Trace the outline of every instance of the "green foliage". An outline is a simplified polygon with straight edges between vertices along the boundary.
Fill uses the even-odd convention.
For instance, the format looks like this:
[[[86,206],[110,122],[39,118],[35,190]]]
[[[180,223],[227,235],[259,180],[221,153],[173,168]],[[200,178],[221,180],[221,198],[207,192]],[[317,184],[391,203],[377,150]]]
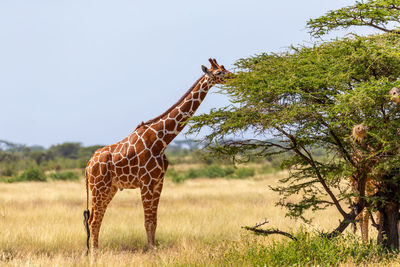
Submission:
[[[307,24],[311,34],[317,37],[324,35],[335,29],[342,28],[346,29],[352,26],[366,26],[375,28],[384,32],[400,33],[399,29],[400,7],[400,0],[367,0],[365,1],[357,1],[354,5],[338,9],[338,10],[329,11],[326,15],[315,19],[310,19]]]
[[[40,169],[35,167],[33,168],[28,169],[21,174],[21,175],[15,180],[19,182],[26,181],[46,181],[47,179],[45,173]]]
[[[50,175],[51,179],[56,180],[70,180],[75,181],[79,179],[79,177],[76,173],[71,171],[66,171],[68,172],[59,172],[53,173]]]
[[[366,244],[361,242],[361,240],[352,235],[348,235],[330,240],[317,235],[312,235],[303,232],[296,235],[299,241],[286,241],[274,242],[269,245],[263,245],[253,240],[248,242],[245,248],[240,244],[229,249],[225,256],[225,261],[223,265],[246,266],[327,266],[352,265],[373,265],[377,263],[384,263],[397,257],[396,253],[388,253],[380,246],[373,243],[372,241]]]
[[[289,177],[281,181],[284,185],[274,188],[282,197],[278,204],[288,208],[287,215],[308,220],[302,216],[307,209],[318,210],[334,204],[344,217],[350,216],[342,207],[349,198],[348,186],[341,182],[353,174],[368,176],[372,173],[394,173],[400,159],[398,153],[400,138],[396,131],[400,124],[399,107],[391,103],[388,93],[391,88],[400,86],[400,36],[391,34],[364,37],[350,37],[310,47],[294,47],[280,54],[261,54],[235,62],[237,73],[235,78],[228,81],[223,90],[230,98],[233,105],[211,110],[208,114],[204,114],[193,118],[190,125],[189,133],[196,133],[208,126],[210,134],[204,138],[208,148],[214,156],[230,156],[233,160],[244,159],[256,156],[267,158],[273,155],[287,155],[282,167],[290,169]],[[355,143],[351,137],[352,129],[357,124],[369,125],[368,140],[368,147]],[[252,131],[257,139],[231,140],[232,136],[242,136]],[[354,155],[359,155],[362,159],[354,163]],[[292,195],[299,195],[299,201],[294,201]],[[321,156],[322,151],[328,152],[327,157]],[[399,180],[393,176],[393,183]]]

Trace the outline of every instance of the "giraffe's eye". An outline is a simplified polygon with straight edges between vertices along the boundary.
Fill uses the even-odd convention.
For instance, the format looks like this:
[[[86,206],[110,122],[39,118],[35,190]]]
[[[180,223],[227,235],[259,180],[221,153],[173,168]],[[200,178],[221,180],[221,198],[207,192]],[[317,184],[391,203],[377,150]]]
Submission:
[[[222,71],[218,71],[217,70],[216,75],[221,75],[222,73]]]

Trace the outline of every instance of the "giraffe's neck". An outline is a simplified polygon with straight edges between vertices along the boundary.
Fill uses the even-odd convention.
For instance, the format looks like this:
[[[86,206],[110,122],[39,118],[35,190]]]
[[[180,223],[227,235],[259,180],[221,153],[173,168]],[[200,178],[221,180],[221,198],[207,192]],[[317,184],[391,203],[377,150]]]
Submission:
[[[155,139],[162,140],[164,148],[181,132],[185,125],[183,123],[193,116],[193,115],[198,108],[208,92],[210,88],[214,85],[211,79],[204,75],[182,96],[182,98],[178,102],[161,115],[156,118],[145,123],[143,128],[149,128],[150,131],[156,133]]]

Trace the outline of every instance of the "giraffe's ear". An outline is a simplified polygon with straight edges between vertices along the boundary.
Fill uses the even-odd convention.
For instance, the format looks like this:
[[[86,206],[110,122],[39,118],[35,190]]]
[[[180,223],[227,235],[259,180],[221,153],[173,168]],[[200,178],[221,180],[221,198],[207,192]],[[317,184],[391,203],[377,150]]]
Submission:
[[[209,77],[211,77],[211,73],[206,66],[202,65],[201,67],[203,72]]]

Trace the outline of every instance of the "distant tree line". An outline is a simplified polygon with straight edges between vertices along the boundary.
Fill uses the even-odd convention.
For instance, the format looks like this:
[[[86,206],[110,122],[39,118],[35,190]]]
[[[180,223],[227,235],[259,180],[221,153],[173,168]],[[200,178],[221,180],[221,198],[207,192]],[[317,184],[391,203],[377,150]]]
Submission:
[[[10,142],[4,140],[0,140],[0,176],[12,177],[18,175],[20,172],[30,168],[39,168],[44,171],[50,170],[54,170],[58,171],[64,169],[84,168],[89,158],[101,145],[88,146],[86,147],[78,142],[67,142],[49,147],[48,150],[40,146],[27,146]]]
[[[92,154],[104,145],[83,146],[80,142],[67,142],[50,146],[48,149],[38,145],[30,146],[19,144],[4,140],[0,140],[0,181],[20,181],[17,179],[10,180],[9,178],[15,178],[21,176],[27,169],[37,176],[38,170],[42,172],[59,172],[64,170],[79,169],[84,169]],[[232,161],[228,158],[218,158],[211,154],[197,142],[194,140],[187,139],[185,140],[178,140],[169,145],[165,152],[171,165],[182,164],[203,164],[211,166],[216,164],[221,165],[232,165]],[[260,163],[266,164],[274,169],[279,169],[281,164],[286,156],[278,155],[272,155],[264,159],[253,157],[246,159],[247,162]],[[318,151],[319,155],[323,157],[327,154],[323,151]]]

